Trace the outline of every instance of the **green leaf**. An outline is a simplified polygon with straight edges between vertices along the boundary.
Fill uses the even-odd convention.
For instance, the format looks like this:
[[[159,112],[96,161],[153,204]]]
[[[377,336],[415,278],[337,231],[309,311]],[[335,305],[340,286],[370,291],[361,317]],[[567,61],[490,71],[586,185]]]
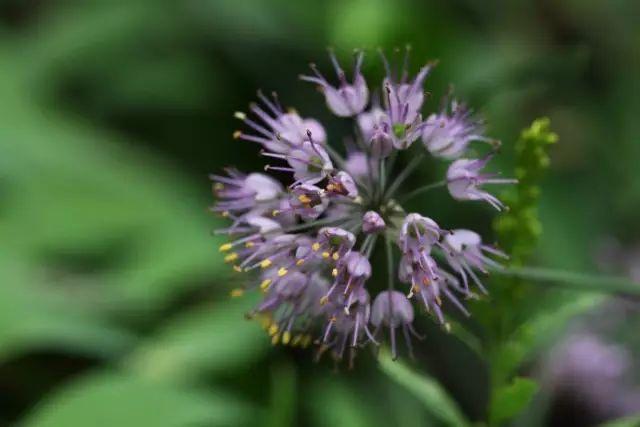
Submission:
[[[502,384],[528,357],[532,357],[535,350],[552,340],[565,329],[569,320],[599,303],[604,299],[601,295],[589,293],[576,294],[574,291],[564,293],[553,293],[547,296],[552,301],[545,301],[541,299],[536,303],[544,308],[520,326],[494,349],[490,355],[493,384]]]
[[[379,365],[383,372],[388,375],[391,379],[407,389],[410,392],[415,395],[432,415],[448,425],[457,427],[461,427],[470,425],[460,410],[457,404],[448,394],[444,388],[434,379],[421,373],[414,372],[401,362],[392,360],[388,350],[381,349],[378,359]]]
[[[577,290],[592,291],[606,293],[616,293],[632,295],[640,295],[640,284],[625,278],[594,275],[546,268],[526,267],[514,267],[503,270],[493,270],[497,274],[525,279],[533,282],[565,287],[572,288]]]
[[[295,365],[288,362],[281,362],[271,367],[271,379],[270,402],[266,418],[266,427],[282,427],[293,426],[296,413],[296,407],[298,399],[296,373]]]
[[[355,385],[348,386],[347,382],[333,377],[329,377],[315,382],[309,393],[311,397],[304,400],[310,413],[310,417],[313,421],[313,425],[317,427],[333,427],[337,426],[360,427],[373,427],[385,425],[377,415],[375,409],[369,405]]]
[[[249,298],[234,300],[225,298],[216,304],[204,306],[185,313],[174,319],[170,319],[157,334],[141,345],[124,363],[129,370],[146,378],[164,381],[185,383],[200,380],[204,372],[225,373],[237,368],[245,367],[264,355],[270,347],[268,337],[261,329],[257,322],[244,319],[244,315],[253,305],[253,300]]]
[[[44,399],[21,424],[24,427],[60,427],[81,426],[104,427],[137,427],[142,426],[173,427],[201,425],[214,426],[236,426],[245,421],[252,413],[252,408],[223,393],[207,391],[190,390],[165,386],[114,373],[102,373],[86,376],[69,384]]]
[[[527,378],[517,377],[509,384],[501,387],[493,391],[489,413],[490,425],[497,426],[519,414],[530,402],[539,387],[536,382]]]
[[[95,357],[110,357],[123,352],[135,343],[135,337],[78,307],[82,299],[81,295],[76,295],[77,304],[69,304],[69,299],[73,297],[61,289],[56,291],[42,283],[42,278],[32,267],[6,254],[0,257],[0,330],[0,361],[37,349],[55,349],[61,351],[85,354]]]
[[[621,418],[601,424],[600,427],[636,427],[640,426],[640,414],[632,416]]]

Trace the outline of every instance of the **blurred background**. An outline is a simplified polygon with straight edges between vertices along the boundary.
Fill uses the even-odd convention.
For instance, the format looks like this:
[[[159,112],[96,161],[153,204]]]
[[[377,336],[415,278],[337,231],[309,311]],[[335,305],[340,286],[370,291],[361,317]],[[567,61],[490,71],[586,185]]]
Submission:
[[[242,317],[254,301],[228,298],[235,279],[217,252],[219,241],[209,233],[222,223],[206,211],[212,200],[207,174],[231,163],[246,171],[263,167],[255,146],[230,138],[238,124],[231,115],[254,100],[256,89],[277,90],[283,103],[322,121],[334,139],[348,127],[328,114],[321,96],[297,78],[311,60],[328,70],[327,46],[332,46],[346,64],[354,47],[367,49],[364,70],[370,84],[383,74],[375,48],[389,52],[411,43],[413,70],[429,59],[441,60],[426,87],[435,97],[426,107],[433,110],[449,84],[489,121],[489,134],[503,141],[502,169],[513,170],[513,143],[535,117],[548,116],[560,142],[551,148],[552,164],[543,182],[539,214],[544,230],[531,264],[586,273],[614,274],[640,280],[640,82],[640,3],[632,0],[529,0],[507,1],[330,0],[326,1],[250,0],[66,0],[0,0],[0,426],[323,426],[450,425],[419,388],[381,370],[370,352],[362,351],[353,370],[324,361],[315,364],[309,351],[271,346],[262,329]],[[590,426],[640,411],[640,313],[637,297],[545,287],[526,303],[529,310],[544,313],[545,328],[521,327],[535,343],[522,351],[514,372],[533,383],[527,400],[508,416],[497,416],[491,389],[493,366],[455,335],[442,332],[426,317],[418,321],[428,338],[419,344],[415,361],[402,361],[403,369],[440,386],[467,420],[482,425],[555,426]],[[425,199],[415,206],[457,225],[471,224],[490,238],[493,211],[448,201],[433,207]],[[510,389],[498,412],[519,399],[518,389]],[[497,313],[509,307],[482,302]],[[413,184],[434,172],[426,171]]]

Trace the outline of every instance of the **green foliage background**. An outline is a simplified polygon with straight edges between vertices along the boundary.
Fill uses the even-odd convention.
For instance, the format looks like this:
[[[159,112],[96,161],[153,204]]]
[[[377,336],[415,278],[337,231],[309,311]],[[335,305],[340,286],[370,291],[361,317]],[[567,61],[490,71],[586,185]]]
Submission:
[[[0,425],[45,426],[186,426],[235,425],[304,426],[536,425],[539,386],[531,377],[533,363],[575,316],[603,301],[603,290],[638,294],[632,283],[594,279],[597,244],[612,235],[628,246],[639,241],[640,177],[640,97],[637,77],[640,73],[640,11],[636,1],[520,0],[514,2],[339,0],[320,1],[250,0],[129,0],[41,1],[3,0],[0,9]],[[252,170],[263,165],[254,146],[233,140],[233,111],[245,108],[257,89],[276,90],[285,103],[328,124],[330,139],[342,133],[312,88],[296,80],[311,59],[327,66],[324,48],[331,44],[344,59],[355,46],[369,49],[364,72],[373,77],[382,75],[375,47],[392,48],[412,43],[414,65],[429,59],[441,60],[427,87],[438,98],[450,84],[488,119],[491,135],[503,140],[501,168],[521,178],[521,186],[505,196],[513,210],[492,222],[493,212],[483,206],[455,204],[442,194],[414,201],[412,208],[427,211],[444,226],[475,227],[514,251],[513,275],[490,280],[491,299],[473,303],[473,319],[454,321],[449,335],[424,318],[417,325],[429,337],[418,347],[416,361],[391,362],[383,349],[378,360],[363,350],[353,371],[326,363],[313,364],[309,352],[273,347],[258,326],[242,319],[252,299],[230,300],[227,293],[237,279],[223,266],[210,230],[220,224],[206,212],[211,198],[207,174],[229,164]],[[517,268],[530,265],[577,271],[582,275],[566,276]],[[416,174],[409,185],[436,180],[442,165]],[[571,287],[541,286],[550,282]]]

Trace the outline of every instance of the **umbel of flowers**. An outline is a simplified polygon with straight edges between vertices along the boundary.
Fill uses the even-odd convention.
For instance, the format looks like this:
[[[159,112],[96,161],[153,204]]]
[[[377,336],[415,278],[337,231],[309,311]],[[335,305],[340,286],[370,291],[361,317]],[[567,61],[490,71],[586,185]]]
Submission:
[[[261,318],[274,344],[317,346],[319,355],[328,352],[338,359],[360,347],[388,339],[394,358],[397,354],[397,339],[402,336],[411,354],[411,339],[419,336],[413,326],[417,308],[431,314],[436,321],[446,327],[443,300],[468,315],[460,300],[474,296],[474,288],[486,294],[479,275],[499,266],[495,259],[506,255],[483,242],[480,236],[472,230],[444,228],[425,213],[406,212],[400,203],[422,192],[445,186],[455,201],[482,201],[499,210],[503,204],[486,190],[488,185],[515,182],[483,171],[498,143],[484,136],[482,124],[465,105],[447,97],[439,110],[426,116],[422,113],[425,96],[423,85],[435,64],[425,65],[411,78],[406,63],[398,70],[392,69],[382,54],[386,70],[379,94],[382,102],[370,101],[370,89],[361,71],[363,52],[356,52],[352,76],[347,76],[333,53],[329,53],[338,78],[329,80],[312,64],[312,74],[299,77],[318,86],[330,111],[338,117],[354,119],[356,132],[342,152],[330,146],[323,126],[316,120],[283,108],[275,94],[270,98],[258,91],[259,103],[251,103],[248,111],[234,114],[246,126],[233,134],[234,138],[258,144],[262,156],[269,160],[264,170],[278,177],[256,172],[246,174],[230,167],[225,174],[211,176],[217,202],[211,209],[230,220],[231,225],[216,232],[229,237],[219,249],[237,272],[249,273],[244,287],[231,291],[234,297],[254,288],[264,296],[249,315]],[[444,180],[409,191],[402,191],[406,179],[428,156],[451,162]],[[373,273],[388,277],[388,289],[374,295],[367,285]],[[382,242],[387,261],[386,268],[374,269],[370,259],[377,244]],[[489,154],[479,159],[465,156],[471,143],[488,143]],[[412,148],[412,159],[401,170],[397,170],[397,155]]]

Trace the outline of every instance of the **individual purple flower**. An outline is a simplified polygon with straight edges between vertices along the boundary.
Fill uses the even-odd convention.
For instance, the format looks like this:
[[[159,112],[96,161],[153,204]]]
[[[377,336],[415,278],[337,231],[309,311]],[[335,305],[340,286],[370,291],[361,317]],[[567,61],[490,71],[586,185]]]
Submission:
[[[270,100],[259,91],[258,96],[266,108],[254,103],[250,104],[250,111],[255,114],[257,121],[240,112],[235,112],[235,117],[242,121],[256,133],[247,133],[240,131],[234,132],[234,138],[255,142],[263,146],[266,150],[277,153],[287,153],[291,150],[302,145],[307,139],[307,132],[311,132],[318,144],[323,144],[326,139],[326,134],[321,124],[314,119],[302,119],[295,111],[284,112],[274,93],[273,100]]]
[[[363,215],[362,222],[362,229],[363,233],[368,234],[378,233],[384,230],[386,225],[385,221],[377,212],[373,211],[368,211]]]
[[[397,359],[396,333],[396,329],[401,328],[403,334],[410,354],[413,356],[413,352],[410,333],[416,337],[420,337],[413,328],[412,324],[414,319],[414,310],[412,305],[405,295],[397,291],[383,291],[378,294],[373,303],[371,311],[371,322],[375,329],[372,335],[376,336],[379,329],[383,326],[388,328],[390,332],[391,350],[393,360]]]
[[[338,61],[334,53],[330,51],[330,58],[334,67],[340,83],[338,87],[331,86],[313,63],[310,66],[315,76],[300,75],[302,80],[314,83],[318,85],[324,94],[328,108],[336,115],[340,117],[348,117],[353,116],[361,112],[366,107],[369,96],[369,91],[365,80],[361,73],[361,67],[364,54],[361,52],[356,52],[353,81],[351,84],[347,81],[345,73],[340,66]]]
[[[368,163],[368,155],[364,152],[359,151],[355,151],[350,153],[346,160],[345,165],[345,170],[355,179],[363,180],[368,178],[370,168],[367,163]]]
[[[328,201],[322,189],[310,184],[300,184],[292,189],[289,203],[295,213],[305,220],[310,219],[314,219],[321,215],[328,205]],[[277,211],[273,214],[278,215]]]
[[[504,206],[502,202],[494,196],[486,191],[480,188],[484,184],[512,184],[517,182],[517,180],[511,179],[497,178],[495,174],[484,174],[480,172],[488,162],[492,156],[490,155],[480,159],[460,159],[453,162],[449,167],[447,173],[447,180],[449,192],[454,199],[459,200],[484,200],[498,210],[502,210]]]
[[[487,268],[499,269],[501,265],[486,255],[487,253],[502,258],[507,258],[506,254],[488,245],[483,244],[480,235],[472,231],[464,229],[453,230],[444,236],[444,253],[450,266],[462,277],[465,289],[469,290],[467,274],[468,274],[484,294],[488,293],[475,273],[474,269],[487,273]]]
[[[267,165],[264,170],[268,171],[271,170],[287,172],[291,172],[296,180],[293,185],[301,183],[315,184],[325,178],[333,172],[333,166],[330,157],[324,148],[319,144],[315,140],[312,133],[308,130],[307,135],[307,140],[303,142],[297,147],[284,154],[264,151],[260,152],[264,156],[283,160],[288,163],[288,167]]]
[[[370,304],[370,297],[367,291],[363,287],[353,291],[351,295],[351,311],[344,310],[343,296],[337,295],[326,307],[327,322],[322,337],[320,341],[321,345],[319,356],[328,349],[332,349],[333,356],[337,359],[341,359],[346,348],[349,347],[354,350],[363,342],[365,337],[374,342],[376,341],[367,326],[370,320],[371,309]]]
[[[326,187],[327,192],[336,195],[344,196],[349,198],[354,199],[358,196],[358,191],[357,186],[354,180],[348,173],[343,171],[340,171],[333,176],[329,177],[328,181],[329,181]]]
[[[410,81],[405,80],[407,73],[405,69],[400,79],[394,79],[387,64],[387,76],[383,83],[383,89],[386,118],[386,122],[390,129],[394,147],[400,150],[406,149],[416,140],[420,137],[425,124],[422,120],[421,110],[424,100],[423,83],[433,68],[433,64],[428,64],[421,68],[415,78]]]
[[[383,110],[378,107],[374,107],[371,111],[360,114],[357,118],[359,128],[362,135],[363,141],[368,148],[371,155],[376,158],[387,158],[393,151],[393,138],[391,134],[391,129],[389,120],[387,115]]]
[[[475,118],[472,113],[465,105],[453,100],[450,104],[450,110],[448,109],[449,105],[445,105],[441,112],[429,116],[424,127],[422,134],[422,140],[425,146],[430,153],[435,156],[450,160],[457,158],[465,152],[470,142],[475,141],[482,141],[494,143],[494,141],[483,136],[484,128],[481,121]]]
[[[273,161],[264,170],[278,174],[278,180],[260,173],[244,174],[229,168],[226,176],[212,176],[217,202],[212,210],[231,220],[231,225],[215,232],[229,237],[219,250],[234,270],[251,276],[241,287],[231,292],[234,297],[255,289],[263,295],[250,315],[262,322],[274,344],[318,346],[318,357],[325,352],[340,360],[347,351],[351,361],[357,347],[380,344],[369,328],[389,328],[393,356],[397,356],[396,329],[402,329],[410,354],[416,304],[433,315],[437,322],[447,328],[446,313],[450,305],[469,315],[460,299],[475,297],[468,283],[472,281],[485,291],[477,275],[500,267],[495,259],[505,255],[482,242],[480,236],[470,230],[447,230],[423,213],[408,213],[402,204],[415,195],[446,186],[456,200],[485,200],[498,208],[503,205],[480,187],[485,184],[514,182],[480,172],[491,156],[478,160],[459,159],[450,166],[446,179],[411,190],[406,181],[427,157],[455,158],[464,152],[470,141],[483,140],[480,126],[467,109],[454,103],[423,121],[424,83],[434,65],[425,65],[410,79],[407,58],[397,74],[385,60],[387,74],[383,82],[382,103],[375,102],[367,112],[368,90],[361,72],[362,54],[357,55],[353,82],[348,82],[332,54],[341,84],[334,88],[314,69],[315,76],[302,78],[321,85],[330,109],[339,116],[353,117],[356,134],[346,138],[344,150],[327,145],[325,130],[314,119],[304,119],[292,110],[285,112],[275,96],[271,99],[259,93],[262,105],[250,105],[251,117],[243,113],[236,114],[251,130],[234,136],[261,144],[261,155]],[[373,295],[369,280],[381,273],[377,264],[379,243],[384,239],[387,264],[383,274],[388,278],[387,290]],[[425,145],[411,145],[422,136]],[[395,277],[407,288],[398,290]],[[446,216],[437,221],[446,224]]]
[[[258,173],[253,173],[246,175],[232,168],[226,170],[228,177],[216,175],[209,176],[214,182],[213,186],[214,192],[220,201],[212,210],[218,212],[226,216],[231,214],[238,216],[250,212],[255,215],[259,215],[273,208],[274,202],[278,204],[278,198],[283,195],[283,187],[279,182],[266,175]]]

